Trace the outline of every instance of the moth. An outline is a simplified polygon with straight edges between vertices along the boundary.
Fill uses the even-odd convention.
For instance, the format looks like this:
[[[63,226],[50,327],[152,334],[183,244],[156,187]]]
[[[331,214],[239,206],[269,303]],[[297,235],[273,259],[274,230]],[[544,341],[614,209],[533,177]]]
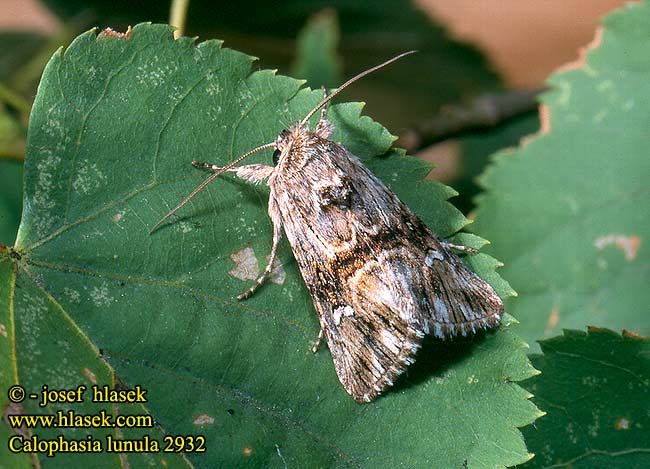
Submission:
[[[286,236],[313,301],[320,323],[320,330],[314,352],[324,336],[330,351],[338,377],[346,391],[358,402],[370,402],[389,386],[412,363],[424,337],[429,334],[442,339],[474,333],[498,325],[503,312],[503,303],[492,287],[469,269],[455,253],[453,249],[467,249],[440,240],[408,207],[345,147],[331,140],[333,127],[327,119],[327,105],[331,99],[356,80],[414,52],[410,51],[399,55],[352,78],[328,95],[297,124],[281,132],[274,141],[251,150],[225,166],[194,162],[193,166],[215,171],[185,199],[158,222],[152,231],[175,213],[207,185],[224,172],[230,172],[250,183],[266,182],[270,189],[268,212],[273,225],[273,241],[268,264],[253,286],[237,298],[247,299],[270,275],[282,234]],[[237,166],[247,156],[266,149],[273,149],[272,165],[253,164]],[[308,128],[308,120],[320,109],[320,118],[313,131]]]

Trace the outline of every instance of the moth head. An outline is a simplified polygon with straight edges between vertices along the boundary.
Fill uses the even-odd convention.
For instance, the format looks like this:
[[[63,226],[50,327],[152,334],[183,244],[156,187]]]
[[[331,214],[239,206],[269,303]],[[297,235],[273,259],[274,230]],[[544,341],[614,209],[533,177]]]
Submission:
[[[288,153],[292,145],[292,143],[295,138],[295,129],[283,129],[280,133],[273,144],[275,148],[272,158],[273,164],[275,167],[279,163],[281,156]]]

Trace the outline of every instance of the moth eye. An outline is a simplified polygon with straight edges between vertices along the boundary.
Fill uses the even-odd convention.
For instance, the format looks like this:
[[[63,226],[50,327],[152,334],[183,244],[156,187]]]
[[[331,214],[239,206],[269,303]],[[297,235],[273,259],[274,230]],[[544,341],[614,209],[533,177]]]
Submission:
[[[281,151],[278,149],[276,149],[273,154],[272,157],[273,165],[276,166],[279,160],[280,154],[281,156]]]

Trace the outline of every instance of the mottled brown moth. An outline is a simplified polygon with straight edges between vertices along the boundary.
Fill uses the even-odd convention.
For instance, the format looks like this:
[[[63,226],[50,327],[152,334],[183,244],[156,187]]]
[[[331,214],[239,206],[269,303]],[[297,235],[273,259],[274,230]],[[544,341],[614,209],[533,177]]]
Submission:
[[[338,376],[345,390],[358,402],[371,402],[412,363],[425,335],[429,334],[442,339],[471,333],[498,325],[503,312],[503,303],[491,286],[466,267],[452,249],[464,249],[440,240],[406,205],[353,155],[341,145],[330,140],[333,128],[326,118],[327,105],[332,98],[356,80],[413,52],[399,55],[352,78],[324,98],[301,122],[281,132],[274,142],[255,148],[223,167],[206,163],[193,162],[194,166],[215,171],[175,208],[162,218],[152,231],[182,207],[202,189],[220,175],[228,171],[251,183],[266,182],[270,189],[268,212],[273,224],[273,242],[268,264],[253,286],[237,298],[248,298],[270,275],[281,237],[285,233],[313,301],[320,323],[320,331],[314,352],[324,336],[330,350]],[[236,166],[247,156],[265,149],[273,149],[273,166],[258,164]],[[320,109],[322,114],[313,131],[308,128],[307,122]]]

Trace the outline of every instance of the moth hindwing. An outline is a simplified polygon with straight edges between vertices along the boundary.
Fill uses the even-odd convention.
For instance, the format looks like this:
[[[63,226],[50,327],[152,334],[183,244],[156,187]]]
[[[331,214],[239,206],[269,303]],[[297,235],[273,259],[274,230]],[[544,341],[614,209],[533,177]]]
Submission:
[[[333,129],[326,117],[326,104],[336,94],[359,77],[400,58],[403,54],[348,81],[327,97],[299,123],[281,132],[274,142],[252,150],[224,168],[202,162],[193,164],[216,172],[161,221],[165,220],[219,174],[228,171],[251,183],[266,182],[270,189],[268,212],[273,224],[273,243],[267,267],[252,287],[238,298],[249,297],[269,276],[283,231],[287,238],[313,301],[320,322],[321,336],[325,337],[339,378],[346,391],[358,402],[371,402],[397,378],[413,360],[425,334],[441,338],[467,334],[498,325],[503,312],[502,301],[488,283],[467,268],[447,243],[440,241],[422,221],[354,155],[330,139]],[[234,166],[252,152],[271,147],[275,150],[273,157],[274,166],[257,164]],[[322,107],[321,116],[313,131],[306,126],[309,118]]]

